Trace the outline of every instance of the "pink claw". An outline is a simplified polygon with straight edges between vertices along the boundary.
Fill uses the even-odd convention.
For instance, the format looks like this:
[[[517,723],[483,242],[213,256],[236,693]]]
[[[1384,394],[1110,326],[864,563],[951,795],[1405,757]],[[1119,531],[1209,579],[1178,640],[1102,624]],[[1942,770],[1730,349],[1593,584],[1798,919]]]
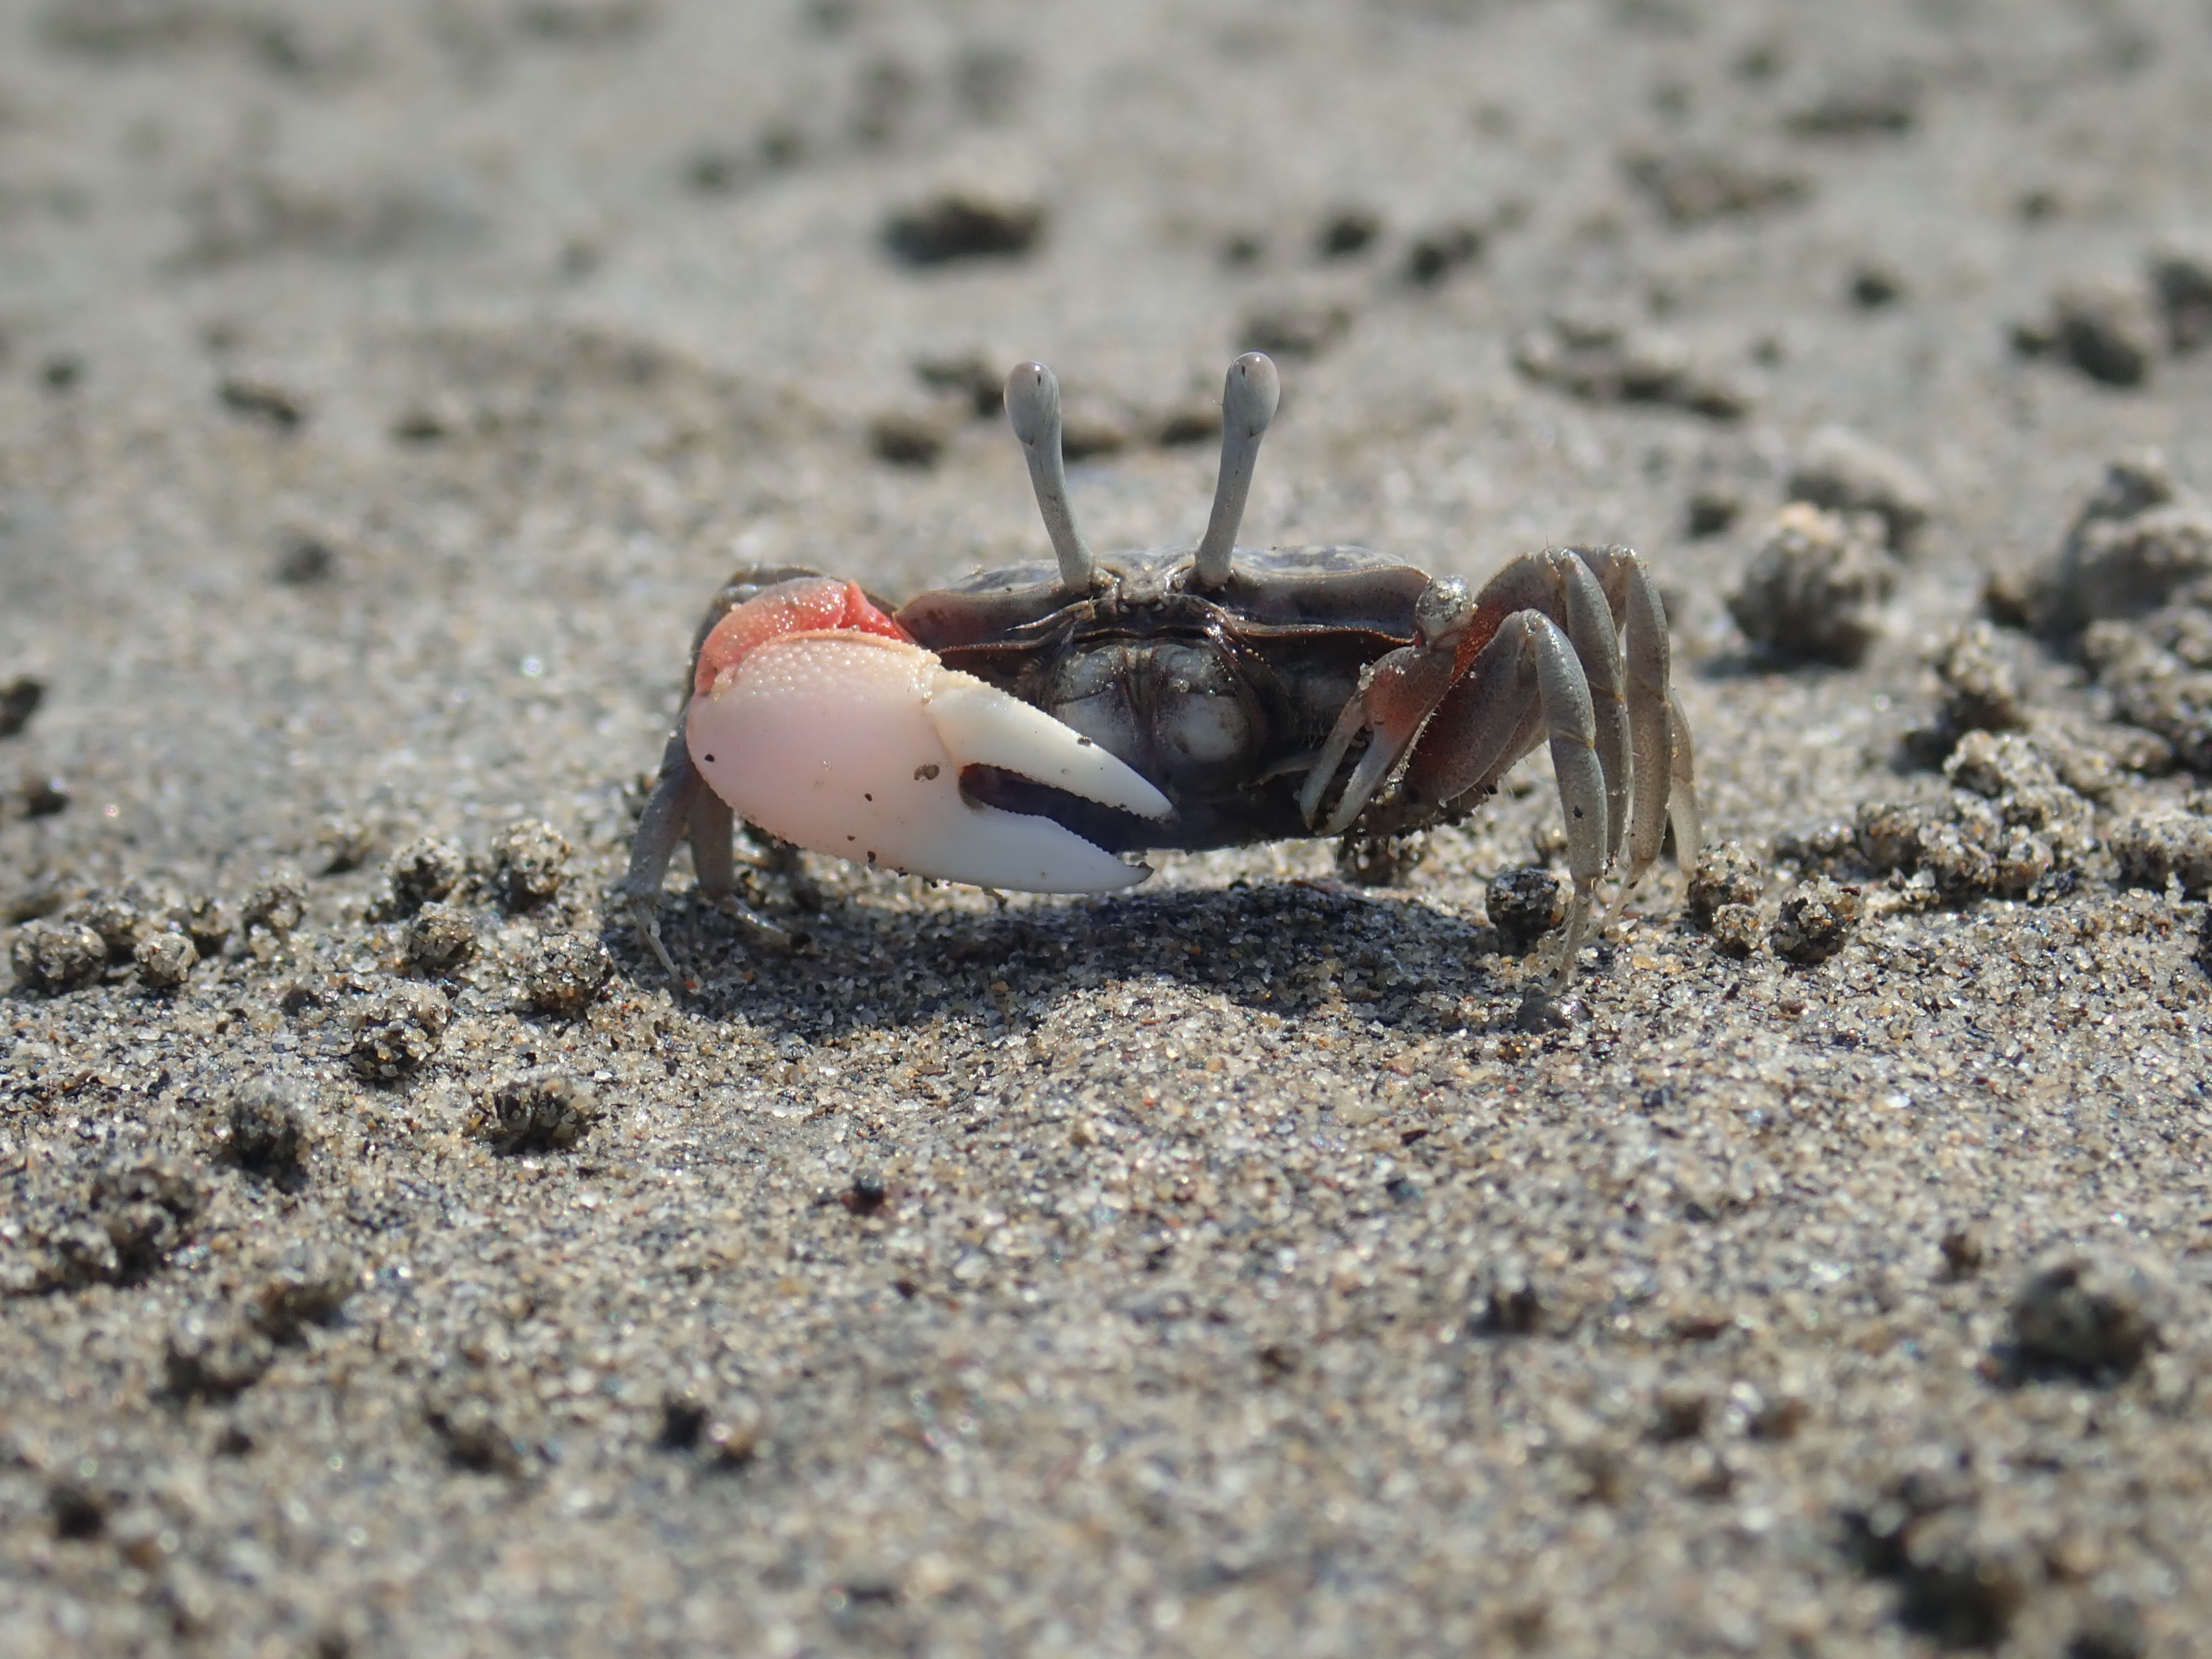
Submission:
[[[1167,816],[1171,803],[1118,758],[1050,716],[971,676],[946,667],[848,582],[811,577],[779,584],[734,610],[715,627],[702,649],[685,731],[690,756],[713,791],[744,819],[800,847],[905,872],[1012,890],[1095,893],[1133,885],[1148,874],[1048,819],[971,802],[959,787],[963,767],[985,764],[1149,818]]]

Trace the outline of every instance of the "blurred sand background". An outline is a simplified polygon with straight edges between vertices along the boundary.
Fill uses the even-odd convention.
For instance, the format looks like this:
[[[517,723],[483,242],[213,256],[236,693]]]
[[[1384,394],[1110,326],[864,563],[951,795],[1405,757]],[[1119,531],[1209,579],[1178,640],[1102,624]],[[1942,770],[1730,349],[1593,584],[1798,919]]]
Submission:
[[[2187,272],[2212,227],[2212,13],[2202,0],[1406,0],[1093,6],[875,0],[7,0],[0,5],[0,900],[18,969],[0,1031],[0,1653],[359,1655],[1351,1652],[2186,1654],[2212,1650],[2212,1390],[2205,1033],[2200,612],[2172,611],[2137,677],[2014,628],[1968,640],[2026,736],[1955,754],[1965,667],[1932,671],[1959,628],[2048,567],[2109,461],[2158,451],[2181,489],[2212,489],[2212,352],[2187,347]],[[1581,540],[1638,546],[1666,590],[1711,836],[1747,849],[1735,935],[1692,929],[1669,866],[1589,963],[1571,1024],[1522,1030],[1523,957],[1486,884],[1557,848],[1540,759],[1389,887],[1352,881],[1322,842],[1175,858],[1127,898],[1006,901],[811,860],[812,892],[749,891],[808,944],[766,955],[673,880],[668,936],[694,983],[672,988],[607,903],[704,600],[737,562],[807,562],[900,596],[1045,544],[990,384],[1020,357],[1053,363],[1069,398],[1078,514],[1100,547],[1195,540],[1212,480],[1207,410],[1234,352],[1274,350],[1286,385],[1244,539],[1365,542],[1477,581],[1518,550]],[[1875,561],[1874,644],[1851,668],[1757,650],[1726,605],[1826,428],[1886,451],[1927,522]],[[1779,905],[1823,869],[1858,890],[1861,919],[1785,960],[1768,941]],[[1961,854],[1870,862],[1862,809],[1888,802]],[[1956,875],[1984,834],[2039,836],[2021,880]]]

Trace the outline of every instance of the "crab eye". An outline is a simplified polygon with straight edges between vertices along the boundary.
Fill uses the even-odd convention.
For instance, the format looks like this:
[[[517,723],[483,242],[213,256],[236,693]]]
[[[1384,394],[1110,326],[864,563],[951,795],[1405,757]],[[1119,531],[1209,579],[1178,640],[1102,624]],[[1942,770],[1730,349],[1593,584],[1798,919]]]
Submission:
[[[1417,633],[1423,644],[1433,646],[1465,626],[1475,609],[1464,580],[1455,577],[1436,580],[1417,599],[1413,620]]]

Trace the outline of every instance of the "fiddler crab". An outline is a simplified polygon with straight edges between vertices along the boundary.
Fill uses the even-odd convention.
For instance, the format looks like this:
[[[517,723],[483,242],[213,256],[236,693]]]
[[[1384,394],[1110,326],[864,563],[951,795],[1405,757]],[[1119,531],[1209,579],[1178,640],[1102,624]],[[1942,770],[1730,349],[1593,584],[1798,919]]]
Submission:
[[[792,846],[896,872],[1008,890],[1097,894],[1135,885],[1152,872],[1121,855],[1152,849],[1207,849],[1308,836],[1388,838],[1456,818],[1488,794],[1515,763],[1547,740],[1565,817],[1572,896],[1551,978],[1564,987],[1589,931],[1596,884],[1617,868],[1624,896],[1659,857],[1670,816],[1682,861],[1699,846],[1690,731],[1669,684],[1669,637],[1662,601],[1644,560],[1622,547],[1556,549],[1516,557],[1479,592],[1353,545],[1261,550],[1234,544],[1280,387],[1269,357],[1239,356],[1225,380],[1221,464],[1209,522],[1199,545],[1096,556],[1077,529],[1069,504],[1056,378],[1036,362],[1013,369],[1004,398],[1057,561],[989,570],[893,608],[851,581],[794,566],[744,568],[719,593],[696,638],[688,704],[669,741],[619,889],[660,963],[680,979],[661,938],[655,908],[676,845],[688,836],[702,893],[763,940],[781,933],[735,901],[734,818]]]

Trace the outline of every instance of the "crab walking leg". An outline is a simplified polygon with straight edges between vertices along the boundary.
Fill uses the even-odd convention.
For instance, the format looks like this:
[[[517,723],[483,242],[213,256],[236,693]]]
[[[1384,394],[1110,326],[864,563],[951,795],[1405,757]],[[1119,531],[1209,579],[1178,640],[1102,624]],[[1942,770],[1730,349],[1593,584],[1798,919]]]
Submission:
[[[670,738],[656,782],[633,838],[629,866],[614,894],[627,902],[635,927],[671,978],[681,978],[661,933],[656,905],[678,843],[690,840],[701,894],[763,945],[788,949],[792,935],[740,902],[735,896],[735,862],[732,853],[733,817],[728,806],[717,798],[694,765],[680,729]]]
[[[1098,893],[1133,885],[1148,875],[1050,820],[975,804],[959,787],[963,767],[989,765],[1145,817],[1166,817],[1171,803],[1122,762],[1062,723],[972,677],[947,668],[921,647],[871,632],[810,629],[763,641],[722,670],[690,705],[686,729],[691,757],[714,793],[747,820],[803,848],[915,874],[1013,890]]]
[[[684,839],[699,800],[712,794],[691,763],[681,727],[668,741],[653,791],[648,799],[633,838],[629,867],[617,893],[626,900],[637,929],[672,979],[678,973],[663,940],[654,908],[677,846]]]
[[[1677,862],[1686,867],[1692,866],[1702,847],[1701,816],[1695,789],[1694,747],[1690,726],[1678,698],[1669,690],[1668,701],[1671,714],[1670,793],[1668,810],[1674,830]]]
[[[1672,803],[1686,799],[1692,836],[1685,841],[1677,823],[1679,854],[1686,863],[1695,860],[1696,803],[1689,769],[1687,729],[1670,687],[1670,639],[1663,605],[1643,559],[1624,547],[1577,550],[1580,559],[1591,568],[1612,608],[1621,638],[1626,683],[1626,699],[1632,780],[1622,891],[1632,887],[1658,859]]]
[[[1571,976],[1588,927],[1595,885],[1606,869],[1610,836],[1607,811],[1607,784],[1597,751],[1597,726],[1588,679],[1567,636],[1548,617],[1530,609],[1509,617],[1430,720],[1407,766],[1407,788],[1425,799],[1446,803],[1487,788],[1543,734],[1548,735],[1556,781],[1565,818],[1574,895],[1554,972],[1562,981]]]
[[[1598,575],[1578,550],[1553,550],[1517,556],[1499,571],[1475,596],[1479,609],[1494,615],[1533,611],[1547,617],[1565,632],[1584,672],[1593,704],[1598,756],[1607,785],[1608,865],[1620,857],[1630,823],[1633,770],[1642,751],[1634,749],[1630,698],[1624,695],[1621,645],[1613,606]]]
[[[688,834],[700,891],[719,911],[738,924],[758,943],[778,950],[789,949],[793,942],[789,932],[747,907],[736,896],[735,817],[730,808],[702,781],[694,793]],[[747,860],[760,867],[773,867],[770,859],[755,856]]]
[[[708,787],[702,787],[694,792],[687,832],[701,892],[711,901],[718,901],[734,891],[736,882],[736,863],[733,848],[735,822],[731,809]]]

